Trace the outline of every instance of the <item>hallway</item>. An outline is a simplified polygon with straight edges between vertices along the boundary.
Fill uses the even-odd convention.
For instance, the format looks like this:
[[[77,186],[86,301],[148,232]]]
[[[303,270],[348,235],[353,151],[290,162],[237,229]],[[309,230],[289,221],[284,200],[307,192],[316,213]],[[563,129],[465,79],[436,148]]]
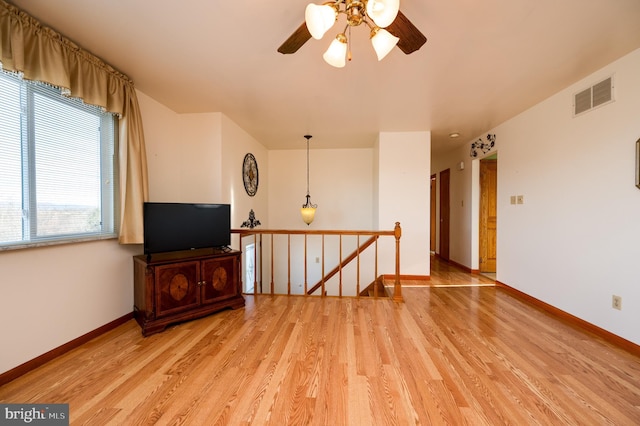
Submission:
[[[436,287],[462,287],[475,286],[480,287],[495,286],[495,279],[490,278],[480,274],[468,272],[455,264],[444,260],[438,256],[432,254],[430,258],[431,259],[430,276],[429,280],[402,280],[402,287],[419,287],[423,286]]]

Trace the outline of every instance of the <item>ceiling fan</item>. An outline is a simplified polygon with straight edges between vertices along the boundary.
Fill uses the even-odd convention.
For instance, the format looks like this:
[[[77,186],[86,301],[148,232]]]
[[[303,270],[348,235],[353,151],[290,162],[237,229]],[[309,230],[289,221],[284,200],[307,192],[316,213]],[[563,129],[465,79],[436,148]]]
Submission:
[[[345,57],[351,61],[351,53],[348,48],[347,29],[364,24],[370,28],[372,44],[380,61],[396,44],[405,54],[409,54],[417,50],[427,42],[426,38],[399,9],[399,0],[334,0],[321,5],[309,4],[305,11],[305,21],[282,44],[277,50],[282,54],[293,54],[311,38],[319,39],[337,22],[339,15],[344,14],[348,18],[343,31],[339,34],[322,57],[331,65],[342,68],[345,64]]]

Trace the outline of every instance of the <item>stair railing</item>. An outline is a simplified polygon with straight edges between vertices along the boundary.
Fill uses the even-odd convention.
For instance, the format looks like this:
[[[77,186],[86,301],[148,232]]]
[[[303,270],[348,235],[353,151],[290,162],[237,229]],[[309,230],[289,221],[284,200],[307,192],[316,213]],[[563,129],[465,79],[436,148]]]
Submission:
[[[392,300],[403,301],[400,280],[400,246],[401,230],[400,223],[396,222],[393,230],[372,231],[352,230],[279,230],[257,229],[233,229],[231,233],[239,235],[240,241],[240,247],[244,247],[243,238],[253,237],[256,245],[253,261],[255,267],[253,288],[254,294],[276,294],[274,273],[276,258],[286,255],[287,271],[287,287],[286,294],[292,295],[291,276],[292,272],[291,235],[304,235],[304,266],[297,269],[303,271],[304,277],[304,294],[311,295],[320,290],[320,295],[324,297],[327,293],[326,284],[333,276],[338,276],[338,296],[343,297],[343,271],[347,264],[356,261],[356,277],[355,296],[359,298],[360,290],[361,255],[372,246],[374,251],[373,270],[374,279],[378,279],[378,241],[380,237],[394,236],[395,240],[395,268],[393,292]],[[322,261],[320,279],[309,288],[308,281],[308,266],[309,262],[308,243],[308,236],[321,236],[321,253]],[[338,236],[339,241],[338,258],[337,266],[325,273],[325,240],[326,236]],[[269,286],[268,291],[264,291],[263,284],[263,259],[265,258],[263,248],[263,236],[267,236],[266,240],[269,245]],[[344,236],[356,236],[356,249],[343,258],[342,250]],[[274,249],[274,235],[286,235],[287,241],[286,253]],[[361,237],[368,237],[361,245]]]

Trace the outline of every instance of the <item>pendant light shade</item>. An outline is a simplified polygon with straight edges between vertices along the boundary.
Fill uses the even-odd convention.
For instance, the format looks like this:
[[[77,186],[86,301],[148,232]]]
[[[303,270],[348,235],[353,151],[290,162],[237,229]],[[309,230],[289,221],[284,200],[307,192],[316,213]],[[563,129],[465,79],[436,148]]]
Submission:
[[[391,24],[395,19],[398,13],[399,7],[399,0],[369,0],[367,3],[366,10],[367,14],[375,23],[379,28],[385,28]]]
[[[301,209],[301,215],[304,222],[308,225],[309,225],[313,222],[315,214],[316,208],[314,207],[304,207],[304,205]]]
[[[326,32],[334,25],[337,17],[337,12],[335,8],[330,5],[318,5],[310,3],[307,6],[305,10],[305,20],[307,28],[314,39],[321,39]]]
[[[390,33],[387,30],[375,27],[371,32],[371,42],[376,53],[379,62],[381,60],[395,47],[399,40],[399,38],[394,36]]]
[[[300,208],[302,218],[305,223],[309,225],[313,222],[317,205],[311,203],[310,199],[309,186],[309,141],[312,136],[310,135],[305,135],[304,137],[307,142],[307,186],[306,203]]]
[[[345,34],[341,33],[334,39],[327,50],[323,55],[324,60],[329,64],[335,67],[340,68],[344,67],[346,63],[347,45],[347,40]]]

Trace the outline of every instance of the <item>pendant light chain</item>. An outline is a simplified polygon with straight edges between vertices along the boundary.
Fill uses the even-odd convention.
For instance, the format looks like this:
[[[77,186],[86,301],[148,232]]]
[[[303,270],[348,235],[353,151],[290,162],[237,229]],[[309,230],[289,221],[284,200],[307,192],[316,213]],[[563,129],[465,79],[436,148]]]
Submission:
[[[308,197],[310,195],[309,188],[309,178],[310,174],[309,169],[309,139],[311,138],[307,138],[307,193]]]

